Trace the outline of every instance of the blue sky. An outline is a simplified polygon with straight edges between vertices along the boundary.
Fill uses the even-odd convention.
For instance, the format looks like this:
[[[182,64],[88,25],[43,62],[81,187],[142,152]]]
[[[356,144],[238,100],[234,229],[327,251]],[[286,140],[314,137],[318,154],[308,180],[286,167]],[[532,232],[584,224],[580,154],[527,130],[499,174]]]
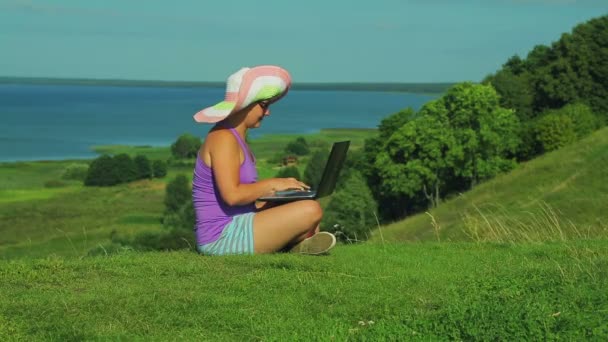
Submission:
[[[429,82],[479,80],[496,70],[513,54],[524,56],[536,44],[548,45],[577,24],[608,13],[607,0],[425,0],[350,0],[315,0],[215,1],[203,0],[145,1],[123,0],[86,1],[80,0],[45,1],[29,0],[0,0],[0,76],[103,78],[156,80],[221,81],[240,67],[264,64],[276,64],[288,68],[295,82]]]

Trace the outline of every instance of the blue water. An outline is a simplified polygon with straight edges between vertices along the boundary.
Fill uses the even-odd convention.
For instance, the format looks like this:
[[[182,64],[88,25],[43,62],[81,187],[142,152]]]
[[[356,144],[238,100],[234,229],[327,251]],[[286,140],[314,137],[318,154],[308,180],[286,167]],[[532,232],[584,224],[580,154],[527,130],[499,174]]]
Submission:
[[[97,155],[89,148],[94,145],[119,144],[137,145],[168,146],[180,135],[187,132],[204,137],[209,129],[209,125],[195,123],[191,117],[197,110],[223,100],[224,89],[213,88],[89,86],[49,85],[0,85],[0,161],[69,159],[90,158]],[[271,116],[263,121],[262,127],[250,132],[253,139],[264,134],[281,133],[302,133],[315,132],[323,128],[375,128],[384,117],[407,107],[417,109],[435,96],[401,93],[330,91],[304,91],[292,90],[286,97],[271,107]]]

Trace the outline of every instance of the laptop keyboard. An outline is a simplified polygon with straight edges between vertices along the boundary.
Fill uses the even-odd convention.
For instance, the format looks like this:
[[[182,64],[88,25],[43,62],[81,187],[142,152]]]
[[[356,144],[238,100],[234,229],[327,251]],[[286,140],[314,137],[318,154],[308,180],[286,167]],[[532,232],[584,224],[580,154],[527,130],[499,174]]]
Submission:
[[[314,194],[314,191],[294,190],[286,190],[284,191],[277,191],[275,192],[275,196],[286,197],[293,197]]]

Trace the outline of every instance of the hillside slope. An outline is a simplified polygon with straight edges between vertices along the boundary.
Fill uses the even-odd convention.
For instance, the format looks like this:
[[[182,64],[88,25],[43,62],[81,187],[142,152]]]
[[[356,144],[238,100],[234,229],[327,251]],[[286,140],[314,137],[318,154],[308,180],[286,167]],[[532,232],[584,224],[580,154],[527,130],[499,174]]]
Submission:
[[[464,240],[487,241],[563,240],[575,238],[608,237],[608,159],[608,128],[604,128],[574,144],[519,165],[517,169],[478,186],[473,190],[445,202],[437,208],[388,225],[374,232],[374,239],[381,239],[402,241],[411,240]]]
[[[40,340],[45,341],[115,340],[278,341],[330,341],[477,340],[606,340],[608,336],[604,313],[608,310],[608,293],[604,290],[608,277],[608,246],[606,241],[578,241],[580,242],[506,245],[462,243],[370,244],[336,247],[330,256],[310,257],[291,254],[221,257],[203,257],[190,252],[156,253],[126,253],[105,257],[26,259],[0,262],[0,341]]]

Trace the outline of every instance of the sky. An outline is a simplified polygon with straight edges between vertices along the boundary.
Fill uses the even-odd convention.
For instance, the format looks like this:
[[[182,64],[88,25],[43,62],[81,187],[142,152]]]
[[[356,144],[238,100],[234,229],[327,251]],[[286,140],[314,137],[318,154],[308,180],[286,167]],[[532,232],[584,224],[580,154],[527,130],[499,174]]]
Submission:
[[[510,57],[517,54],[523,57],[537,44],[549,45],[578,24],[608,13],[608,0],[309,0],[303,1],[281,0],[250,1],[192,0],[109,0],[99,1],[69,0],[0,0],[0,76],[195,81],[225,81],[228,76],[242,67],[269,64],[279,65],[290,71],[294,82],[445,82],[478,81],[497,70]]]

